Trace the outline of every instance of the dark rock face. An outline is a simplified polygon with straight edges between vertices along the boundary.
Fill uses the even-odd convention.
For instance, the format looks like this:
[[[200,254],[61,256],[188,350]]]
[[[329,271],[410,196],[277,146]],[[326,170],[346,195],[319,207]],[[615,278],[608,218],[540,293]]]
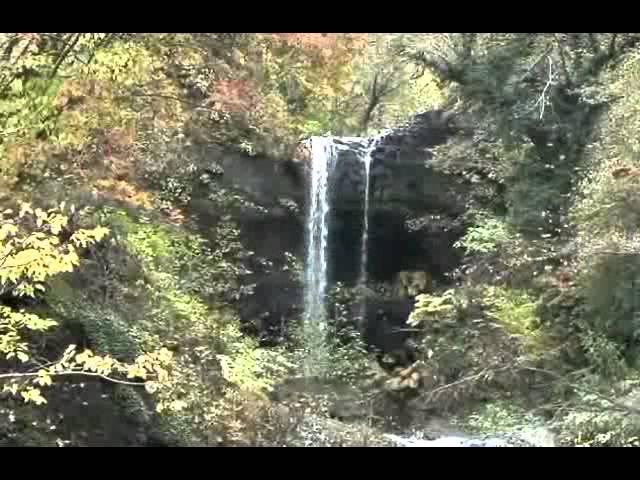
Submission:
[[[245,321],[247,330],[255,335],[265,344],[279,343],[286,332],[286,328],[289,321],[300,316],[302,312],[302,286],[286,272],[279,272],[270,274],[259,274],[254,277],[255,285],[253,294],[241,302],[239,307],[241,318]]]
[[[436,111],[416,116],[413,122],[382,137],[373,149],[370,173],[369,236],[368,249],[368,273],[370,278],[379,281],[389,281],[398,271],[410,269],[424,270],[441,279],[459,263],[459,255],[451,246],[463,233],[459,219],[465,211],[469,190],[463,179],[436,171],[427,164],[431,158],[430,149],[443,142],[457,130],[450,124],[451,117],[444,112]],[[371,139],[362,141],[359,147],[340,152],[332,177],[332,211],[330,239],[332,264],[330,268],[332,280],[352,284],[357,280],[360,258],[359,254],[364,212],[365,170],[362,157]]]
[[[396,300],[370,300],[365,303],[365,319],[362,329],[363,339],[377,354],[382,366],[387,365],[382,360],[385,355],[391,356],[389,367],[408,365],[416,360],[414,346],[411,340],[411,332],[407,331],[406,321],[413,308],[413,301],[402,299]]]
[[[299,316],[302,299],[302,286],[289,269],[289,258],[302,258],[304,253],[304,213],[305,186],[295,165],[261,157],[251,157],[237,153],[211,149],[193,192],[190,207],[191,212],[196,214],[198,227],[205,236],[221,221],[230,220],[239,228],[239,239],[243,248],[251,253],[244,266],[250,273],[244,277],[244,285],[253,292],[237,299],[237,309],[247,333],[254,335],[267,345],[280,341],[284,333],[283,327]],[[212,247],[216,248],[215,238],[212,238]]]
[[[224,208],[226,214],[231,214],[233,220],[241,227],[243,244],[257,255],[273,261],[281,257],[284,252],[301,255],[304,247],[304,208],[305,196],[304,183],[300,177],[300,172],[290,163],[285,163],[262,157],[251,157],[239,154],[224,154],[216,151],[211,163],[216,167],[218,174],[209,176],[197,192],[198,197],[205,199],[214,192],[223,192],[220,196],[238,198],[250,205]],[[209,215],[215,215],[223,212],[210,212]]]
[[[424,209],[428,211],[458,211],[462,208],[454,198],[465,194],[459,182],[451,176],[436,172],[426,165],[431,158],[430,149],[444,142],[459,130],[452,123],[452,116],[446,112],[434,111],[417,115],[405,126],[398,128],[379,138],[372,153],[370,180],[372,204],[376,207],[387,208],[393,206],[415,210]],[[352,140],[346,144],[349,148],[340,152],[332,179],[333,204],[345,208],[349,207],[358,208],[363,201],[364,183],[364,167],[361,160],[364,151],[371,146],[373,139],[362,139],[359,143]]]
[[[430,148],[442,143],[457,131],[448,113],[436,111],[418,115],[407,125],[389,132],[378,140],[373,151],[370,175],[369,238],[368,245],[368,277],[374,281],[390,281],[401,270],[424,270],[440,281],[459,264],[458,253],[451,246],[464,233],[459,219],[465,208],[469,188],[457,177],[435,171],[427,165],[431,157]],[[302,312],[302,285],[288,272],[284,272],[286,251],[302,261],[305,247],[305,219],[309,176],[307,159],[296,159],[286,162],[212,150],[194,201],[200,214],[200,227],[205,229],[227,215],[240,227],[242,245],[254,253],[247,268],[253,272],[246,280],[255,286],[253,295],[242,299],[239,309],[249,329],[258,335],[274,338],[282,336],[281,328]],[[330,178],[331,210],[329,240],[329,281],[356,285],[360,268],[360,245],[363,225],[365,178],[363,155],[372,145],[373,139],[337,138],[333,141],[340,149]],[[367,337],[371,344],[390,352],[405,342],[406,336],[391,333],[389,325],[404,325],[412,305],[405,305],[400,315],[399,306],[383,305],[384,321],[371,312],[381,307],[372,304],[369,308]],[[227,199],[239,197],[251,205],[217,208],[208,200],[213,193]]]
[[[370,280],[384,282],[392,281],[397,272],[405,270],[426,270],[441,281],[445,274],[458,264],[458,254],[450,247],[461,235],[461,228],[453,228],[453,219],[447,218],[448,224],[426,231],[426,226],[412,227],[411,217],[403,212],[391,209],[371,209],[369,219],[368,254],[367,267]],[[361,239],[363,224],[363,211],[354,209],[335,209],[331,218],[332,226],[329,239],[331,251],[330,262],[330,280],[354,285],[359,275]]]

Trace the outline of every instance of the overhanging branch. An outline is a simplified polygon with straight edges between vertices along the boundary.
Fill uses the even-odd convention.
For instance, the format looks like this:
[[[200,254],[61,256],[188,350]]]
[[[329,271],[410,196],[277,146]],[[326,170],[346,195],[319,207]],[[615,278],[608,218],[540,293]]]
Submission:
[[[71,376],[76,375],[92,377],[97,377],[113,383],[131,386],[143,386],[145,382],[132,382],[115,379],[99,373],[76,371],[70,370],[72,371],[52,372],[48,372],[46,373],[52,377],[61,376]],[[0,380],[6,380],[24,378],[30,378],[39,377],[38,373],[16,373],[0,374]]]

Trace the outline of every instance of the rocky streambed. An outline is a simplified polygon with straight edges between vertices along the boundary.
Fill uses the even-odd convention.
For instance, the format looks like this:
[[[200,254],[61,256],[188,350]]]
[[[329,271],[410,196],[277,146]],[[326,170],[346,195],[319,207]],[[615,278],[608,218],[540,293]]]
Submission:
[[[274,391],[274,405],[279,417],[286,425],[286,431],[272,446],[293,447],[552,447],[556,445],[555,434],[543,423],[534,421],[530,424],[512,425],[502,431],[492,430],[485,432],[477,428],[470,431],[454,420],[435,416],[424,418],[402,410],[402,406],[377,392],[367,391],[354,386],[337,382],[322,382],[305,379],[292,379]]]
[[[384,437],[395,443],[395,446],[404,447],[556,447],[555,442],[554,435],[547,427],[530,427],[526,426],[517,431],[505,432],[497,434],[491,434],[472,436],[463,434],[451,435],[445,435],[434,438],[428,438],[428,432],[420,432],[405,436],[393,434],[384,434]]]

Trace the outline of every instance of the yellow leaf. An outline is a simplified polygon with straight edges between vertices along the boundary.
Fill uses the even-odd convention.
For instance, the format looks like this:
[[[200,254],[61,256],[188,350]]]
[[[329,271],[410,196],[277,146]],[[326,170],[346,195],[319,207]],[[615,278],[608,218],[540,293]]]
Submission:
[[[38,376],[35,381],[37,383],[42,386],[50,386],[52,383],[52,379],[48,372],[44,370],[40,370],[39,372],[38,370]]]
[[[8,237],[16,234],[18,230],[16,226],[17,225],[15,225],[11,223],[4,223],[4,224],[0,226],[0,241],[3,241]]]
[[[47,402],[41,394],[39,389],[34,388],[30,388],[25,391],[21,392],[21,395],[26,403],[30,402],[30,401],[35,403],[38,405],[46,404]]]

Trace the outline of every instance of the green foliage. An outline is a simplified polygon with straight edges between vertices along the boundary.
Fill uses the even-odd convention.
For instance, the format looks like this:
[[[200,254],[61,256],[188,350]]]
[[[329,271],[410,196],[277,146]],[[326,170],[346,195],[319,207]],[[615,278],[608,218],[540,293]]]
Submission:
[[[241,333],[238,317],[227,303],[241,294],[242,261],[247,256],[238,240],[238,230],[224,221],[216,227],[214,251],[205,239],[178,226],[161,223],[157,219],[133,215],[114,208],[103,208],[95,212],[95,216],[112,229],[117,240],[108,249],[123,248],[127,255],[138,259],[143,276],[133,283],[127,276],[115,276],[114,299],[127,297],[128,301],[105,301],[103,297],[84,292],[66,292],[61,288],[56,289],[57,297],[48,299],[58,314],[82,325],[92,342],[115,357],[129,358],[141,351],[152,351],[165,346],[174,352],[170,378],[161,383],[147,382],[145,387],[157,400],[156,410],[163,429],[167,434],[176,435],[183,444],[207,444],[211,432],[242,431],[242,425],[236,423],[241,409],[247,408],[250,401],[264,402],[270,389],[292,368],[286,354],[280,349],[261,349],[256,341]],[[110,268],[118,268],[119,263],[111,262]]]
[[[638,154],[640,150],[637,140],[633,134],[639,113],[636,99],[640,64],[638,55],[634,52],[625,57],[617,68],[606,75],[607,91],[617,99],[611,106],[600,124],[599,135],[594,139],[586,159],[589,169],[578,186],[579,195],[573,209],[573,218],[584,237],[584,248],[587,254],[602,248],[601,242],[614,236],[615,240],[611,246],[619,250],[623,249],[626,242],[632,241],[638,224],[637,207],[634,193],[637,182],[635,171],[640,164]],[[596,245],[589,245],[595,241]]]
[[[463,237],[453,245],[457,248],[464,248],[467,253],[489,253],[493,252],[503,244],[507,243],[513,238],[508,226],[504,221],[489,214],[488,212],[481,211],[476,214],[473,226],[468,229]]]
[[[239,240],[239,229],[230,221],[223,221],[216,225],[211,233],[213,244],[198,235],[191,234],[177,226],[154,222],[149,218],[141,218],[136,221],[123,211],[105,209],[98,213],[99,217],[112,226],[122,237],[126,246],[131,253],[142,260],[149,275],[154,276],[163,284],[175,284],[193,294],[219,299],[227,297],[235,291],[235,297],[242,294],[240,281],[242,276],[249,272],[242,267],[242,261],[251,253],[244,249]]]
[[[495,401],[471,412],[462,418],[457,420],[463,427],[471,433],[486,434],[503,434],[511,432],[517,432],[524,428],[529,428],[541,423],[539,419],[521,407],[512,402],[508,402],[504,401]]]
[[[285,260],[284,265],[282,269],[285,271],[291,272],[294,277],[301,283],[304,281],[304,268],[303,261],[297,258],[293,254],[289,252],[284,253]]]
[[[425,321],[432,321],[441,322],[448,317],[455,313],[457,299],[453,290],[447,290],[442,295],[424,294],[416,296],[416,303],[414,309],[410,315],[407,323],[412,326],[416,326]]]
[[[41,209],[33,209],[27,204],[22,204],[17,215],[11,210],[7,210],[1,214],[2,224],[0,228],[0,284],[5,292],[10,290],[19,295],[35,296],[36,290],[43,291],[45,282],[51,277],[60,273],[72,271],[79,263],[77,249],[99,241],[109,232],[103,226],[92,229],[81,229],[74,232],[66,243],[60,240],[60,235],[67,226],[68,218],[61,213],[61,209],[52,209],[46,212]]]
[[[22,340],[22,332],[27,330],[35,332],[44,332],[57,325],[54,321],[21,311],[15,311],[8,307],[1,306],[0,309],[0,331],[2,334],[0,337],[0,352],[8,361],[16,357],[21,363],[26,363],[30,358],[29,354],[28,343]]]
[[[337,98],[336,103],[343,112],[350,112],[335,116],[331,131],[340,134],[366,134],[368,130],[379,130],[405,122],[416,113],[438,108],[445,100],[435,81],[435,77],[428,72],[418,72],[414,61],[401,53],[409,43],[420,43],[419,35],[411,34],[368,34],[367,45],[353,61],[353,72],[348,92]]]
[[[487,314],[511,336],[518,339],[522,342],[525,353],[535,356],[543,356],[553,351],[554,341],[542,327],[538,313],[538,304],[530,295],[523,291],[494,287],[489,287],[486,291],[485,303],[490,307]]]
[[[623,354],[622,348],[620,344],[613,341],[604,334],[589,330],[585,330],[579,334],[579,339],[589,366],[604,378],[609,379],[622,378],[628,371]]]
[[[606,408],[602,411],[580,411],[572,412],[562,418],[558,427],[562,433],[560,439],[563,446],[588,447],[640,447],[640,424],[635,416],[630,416],[610,411]]]
[[[288,362],[282,351],[275,349],[270,349],[259,348],[257,342],[242,335],[237,328],[229,327],[226,333],[226,338],[227,347],[224,352],[217,357],[221,364],[223,378],[241,392],[256,395],[264,395],[272,390],[274,384],[288,373],[293,365]]]
[[[369,358],[359,334],[351,328],[335,324],[315,322],[305,322],[293,328],[292,337],[295,346],[294,363],[301,369],[300,374],[309,378],[313,377],[327,379],[334,379],[351,382],[358,381],[369,368]]]
[[[117,382],[122,381],[110,375],[123,375],[129,379],[155,379],[159,385],[168,379],[167,367],[171,360],[171,353],[164,349],[137,357],[132,364],[124,364],[108,356],[104,357],[94,355],[89,349],[77,354],[74,345],[68,347],[60,359],[43,364],[38,359],[38,353],[23,333],[27,331],[41,334],[56,326],[57,322],[22,310],[18,311],[4,305],[0,309],[0,352],[5,359],[10,361],[15,358],[29,371],[12,370],[0,375],[6,383],[2,389],[15,395],[19,393],[25,402],[33,402],[39,405],[47,402],[39,388],[51,385],[54,377],[73,375],[94,375]],[[22,204],[18,215],[9,210],[4,212],[0,249],[2,256],[0,283],[3,292],[21,296],[35,297],[37,291],[45,291],[45,285],[50,278],[65,272],[72,272],[79,264],[78,249],[85,248],[98,242],[108,233],[107,228],[77,229],[68,236],[68,241],[61,240],[61,235],[68,226],[69,219],[63,212],[64,206],[46,212],[40,209],[33,209],[27,204]]]
[[[640,301],[638,285],[640,270],[640,263],[637,255],[619,255],[613,254],[600,256],[592,260],[588,270],[580,276],[581,292],[585,300],[582,318],[583,324],[590,330],[599,335],[615,341],[620,345],[629,345],[624,353],[631,359],[638,355],[632,345],[640,330],[638,307]]]
[[[435,72],[449,87],[450,106],[456,98],[455,110],[465,114],[465,125],[473,126],[473,135],[454,139],[451,144],[438,149],[435,162],[449,169],[482,173],[486,183],[502,185],[502,195],[508,209],[507,219],[511,225],[530,238],[553,237],[563,232],[566,225],[563,219],[570,204],[567,200],[577,180],[582,156],[604,106],[612,98],[604,93],[598,77],[611,57],[607,56],[607,38],[602,34],[589,45],[588,34],[450,34],[437,36],[433,47],[439,55],[431,51],[415,52],[426,67]]]
[[[526,384],[526,379],[513,374],[520,360],[522,345],[527,339],[514,338],[506,327],[497,322],[489,315],[490,307],[486,287],[465,286],[438,293],[417,296],[415,307],[408,320],[409,325],[419,329],[421,360],[425,369],[424,381],[426,390],[433,393],[427,394],[426,400],[431,408],[445,412],[458,409],[478,399],[501,398],[505,392],[511,396]]]

